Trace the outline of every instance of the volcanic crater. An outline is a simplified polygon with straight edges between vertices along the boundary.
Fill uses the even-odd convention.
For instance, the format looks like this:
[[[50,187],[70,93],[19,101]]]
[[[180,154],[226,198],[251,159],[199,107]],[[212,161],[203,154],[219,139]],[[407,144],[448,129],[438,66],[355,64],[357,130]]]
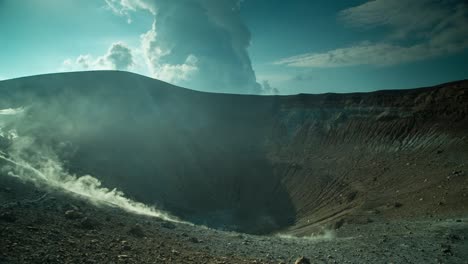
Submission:
[[[379,91],[367,93],[273,96],[218,94],[199,92],[173,86],[160,81],[127,72],[98,72],[55,74],[16,79],[0,82],[0,109],[24,107],[30,110],[18,128],[18,133],[34,133],[38,142],[51,148],[60,158],[68,170],[79,175],[89,174],[101,180],[105,186],[119,189],[133,199],[169,212],[185,221],[218,229],[265,235],[282,233],[299,236],[309,235],[325,227],[333,229],[349,223],[370,223],[376,215],[388,219],[416,218],[423,216],[446,216],[467,213],[467,206],[468,114],[468,81],[461,81],[421,89]]]

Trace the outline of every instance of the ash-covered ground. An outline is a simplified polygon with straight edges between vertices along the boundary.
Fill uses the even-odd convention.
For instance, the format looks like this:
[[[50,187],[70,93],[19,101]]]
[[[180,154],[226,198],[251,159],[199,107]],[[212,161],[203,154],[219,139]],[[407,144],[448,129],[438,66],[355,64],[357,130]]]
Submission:
[[[387,221],[376,214],[369,215],[369,223],[345,224],[334,230],[325,230],[315,236],[301,238],[283,237],[278,235],[260,236],[215,230],[202,227],[163,221],[157,218],[132,214],[117,208],[93,205],[87,200],[57,191],[44,191],[13,178],[1,177],[0,200],[0,263],[292,263],[301,256],[306,256],[313,263],[468,263],[468,219],[460,217],[456,218],[425,218],[406,220]]]

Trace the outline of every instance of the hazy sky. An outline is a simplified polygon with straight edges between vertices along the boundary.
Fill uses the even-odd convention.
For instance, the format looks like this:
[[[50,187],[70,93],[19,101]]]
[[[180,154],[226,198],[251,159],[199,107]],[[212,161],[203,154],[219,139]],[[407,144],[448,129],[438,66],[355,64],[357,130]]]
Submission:
[[[468,78],[468,4],[462,0],[344,0],[338,1],[284,0],[44,0],[0,0],[0,79],[54,72],[103,69],[125,70],[153,77],[186,87],[205,91],[272,94],[345,92],[425,86],[455,80]]]

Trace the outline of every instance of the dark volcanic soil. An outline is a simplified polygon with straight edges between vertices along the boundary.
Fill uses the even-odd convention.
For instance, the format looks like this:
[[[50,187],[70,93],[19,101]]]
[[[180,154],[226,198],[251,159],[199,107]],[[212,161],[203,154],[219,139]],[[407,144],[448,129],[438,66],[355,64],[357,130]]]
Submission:
[[[58,262],[107,261],[137,263],[171,263],[184,263],[251,262],[257,259],[264,262],[290,262],[304,254],[314,262],[387,263],[465,263],[467,258],[468,171],[468,80],[426,88],[365,93],[280,96],[257,96],[201,93],[176,87],[159,81],[124,72],[88,72],[37,76],[0,82],[0,109],[25,107],[24,120],[14,123],[17,135],[32,137],[39,151],[29,151],[58,157],[68,171],[81,175],[90,174],[101,180],[105,186],[122,190],[133,199],[165,209],[184,220],[218,229],[243,233],[233,233],[177,224],[174,230],[153,218],[131,215],[118,210],[104,207],[97,208],[74,198],[49,190],[45,198],[31,202],[44,194],[44,190],[5,181],[11,164],[2,160],[1,192],[2,203],[2,253],[6,263],[43,261],[46,257]],[[99,224],[88,230],[80,224],[84,216]],[[318,236],[323,239],[279,239],[278,234],[302,237]],[[136,237],[127,232],[138,223],[144,234]],[[67,219],[64,212],[78,210],[82,215],[77,219]],[[0,141],[1,152],[12,153],[11,146]]]
[[[447,218],[443,219],[421,218],[410,220],[387,220],[376,215],[371,223],[361,224],[346,224],[334,231],[327,231],[314,238],[287,238],[275,236],[258,236],[214,230],[196,226],[165,222],[156,218],[129,214],[117,209],[106,207],[96,207],[84,200],[53,191],[40,191],[32,185],[20,183],[14,178],[1,177],[0,202],[0,263],[256,263],[292,263],[300,256],[305,255],[314,263],[468,263],[468,218]],[[70,217],[66,212],[77,212],[77,217]]]

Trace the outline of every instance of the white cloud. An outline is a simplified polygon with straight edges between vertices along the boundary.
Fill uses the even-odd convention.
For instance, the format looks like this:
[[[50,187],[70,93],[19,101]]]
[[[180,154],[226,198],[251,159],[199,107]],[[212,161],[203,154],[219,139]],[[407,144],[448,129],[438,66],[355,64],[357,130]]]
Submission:
[[[134,64],[133,59],[132,50],[125,44],[121,42],[117,42],[112,44],[105,55],[95,58],[91,55],[87,54],[78,56],[75,60],[69,58],[64,61],[62,65],[64,70],[127,70]]]
[[[268,95],[275,95],[279,94],[279,90],[276,88],[271,86],[268,80],[264,80],[263,79],[262,84],[261,94]]]
[[[197,65],[198,60],[197,57],[191,54],[187,57],[183,63],[179,64],[162,63],[162,58],[170,54],[170,50],[163,50],[158,44],[156,28],[156,23],[154,22],[151,29],[146,33],[141,35],[141,48],[148,67],[153,77],[171,83],[176,83],[187,80],[198,70]]]
[[[125,70],[132,66],[133,62],[133,58],[131,49],[124,44],[120,42],[112,44],[112,45],[105,56],[104,57],[104,61],[111,65],[112,68],[119,70]]]
[[[158,27],[156,32],[156,24],[147,32],[141,36],[141,52],[153,77],[195,89],[208,91],[246,93],[261,93],[261,86],[257,81],[248,52],[251,39],[249,30],[244,23],[240,14],[240,0],[106,0],[107,4],[110,10],[119,15],[129,18],[133,11],[145,11],[151,14],[157,22]]]
[[[433,47],[426,45],[417,45],[406,47],[383,43],[363,43],[354,46],[337,49],[321,53],[310,53],[283,59],[276,62],[274,64],[298,67],[319,67],[323,68],[334,67],[340,67],[358,65],[371,65],[382,66],[391,65],[425,59],[429,57],[437,56],[446,52],[445,48]]]
[[[410,1],[392,0],[374,0],[355,7],[346,9],[340,12],[339,17],[347,24],[351,26],[363,28],[374,28],[382,26],[388,26],[399,33],[395,34],[404,37],[409,33],[425,31],[442,21],[445,18],[450,16],[450,9],[443,6],[442,1],[438,1],[438,4],[431,0],[414,0]]]
[[[94,70],[130,70],[144,74],[147,74],[155,78],[168,82],[176,84],[180,84],[180,82],[189,80],[198,69],[197,66],[198,60],[196,56],[192,55],[187,56],[181,63],[172,64],[162,62],[163,58],[171,53],[169,50],[164,50],[158,46],[156,29],[156,25],[154,22],[152,28],[147,32],[141,35],[140,40],[142,45],[138,48],[131,48],[121,42],[116,42],[112,44],[104,55],[97,57],[88,54],[80,55],[75,59],[67,59],[63,61],[61,71]]]
[[[18,107],[20,108],[12,108],[0,109],[0,115],[15,115],[20,114],[24,112],[24,108],[22,107]]]
[[[130,13],[139,9],[147,10],[151,12],[153,14],[155,14],[156,10],[154,6],[150,1],[140,0],[105,0],[106,3],[109,9],[116,14],[120,16],[124,16],[127,18],[127,22],[130,24],[132,21]]]
[[[180,81],[186,81],[198,70],[197,65],[197,58],[193,55],[189,55],[183,64],[160,64],[152,65],[151,70],[154,77],[161,80],[172,83],[177,83]]]
[[[348,25],[364,30],[375,28],[385,28],[388,32],[385,38],[378,42],[371,42],[367,41],[348,47],[341,48],[324,52],[304,54],[279,60],[275,64],[297,67],[339,67],[357,65],[371,65],[384,66],[423,60],[435,57],[456,53],[468,48],[468,5],[462,2],[453,0],[438,1],[426,0],[401,1],[396,0],[374,0],[355,7],[340,11],[339,18]]]
[[[153,22],[152,27],[150,30],[140,36],[141,42],[141,46],[144,54],[150,64],[156,64],[162,56],[168,55],[169,51],[164,51],[157,45],[157,41],[156,22]]]

